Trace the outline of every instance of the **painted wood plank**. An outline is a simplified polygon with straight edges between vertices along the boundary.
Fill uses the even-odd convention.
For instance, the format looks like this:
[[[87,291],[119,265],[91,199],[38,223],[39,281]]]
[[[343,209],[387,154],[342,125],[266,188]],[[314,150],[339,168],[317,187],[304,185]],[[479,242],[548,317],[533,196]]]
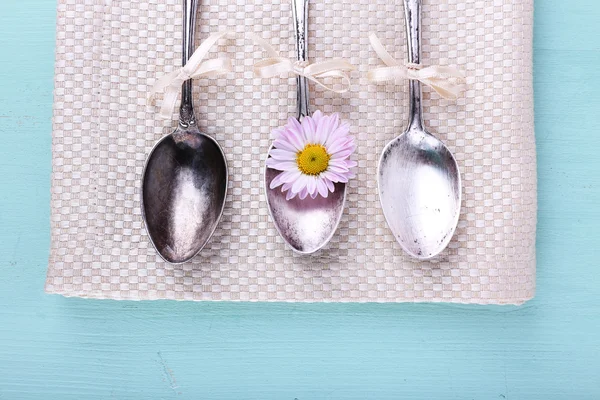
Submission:
[[[598,259],[600,211],[600,116],[600,4],[592,0],[569,2],[557,0],[537,1],[535,28],[535,104],[539,169],[538,296],[522,307],[481,307],[416,304],[265,304],[85,301],[45,295],[43,289],[49,240],[50,141],[55,7],[54,0],[1,0],[0,5],[0,132],[3,143],[0,147],[0,399],[171,399],[502,399],[599,399],[600,395],[600,267]]]

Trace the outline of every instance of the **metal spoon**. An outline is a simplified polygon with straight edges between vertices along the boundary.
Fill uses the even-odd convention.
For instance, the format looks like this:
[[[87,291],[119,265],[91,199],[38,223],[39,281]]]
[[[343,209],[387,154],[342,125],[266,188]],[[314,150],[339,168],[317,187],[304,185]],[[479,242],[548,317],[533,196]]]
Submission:
[[[179,124],[174,132],[162,138],[150,152],[144,169],[142,183],[142,213],[147,231],[154,246],[162,258],[169,263],[178,264],[192,259],[206,244],[215,230],[224,208],[228,177],[227,165],[223,151],[214,139],[200,132],[197,126],[192,103],[192,81],[188,80],[183,84]],[[183,63],[184,66],[194,50],[196,14],[198,0],[184,0]]]
[[[422,113],[421,91],[420,82],[412,80],[410,84],[409,126],[404,133],[387,144],[381,155],[378,172],[378,184],[381,204],[388,225],[402,248],[410,255],[418,259],[429,259],[443,251],[450,241],[456,228],[460,212],[461,196],[461,180],[457,162],[447,147],[424,129]],[[420,0],[404,0],[408,45],[408,53],[409,63],[420,64]]]
[[[309,254],[316,252],[327,244],[334,234],[341,218],[344,207],[346,194],[346,183],[335,183],[335,190],[325,198],[318,196],[314,199],[309,196],[301,200],[297,197],[286,201],[286,194],[278,190],[269,189],[271,181],[278,175],[278,171],[265,167],[265,187],[267,203],[271,217],[280,235],[291,248],[298,253]],[[302,61],[307,61],[307,34],[308,0],[292,0],[294,31],[296,42],[297,60]],[[308,83],[306,78],[298,76],[297,83],[298,120],[310,114],[309,109]]]

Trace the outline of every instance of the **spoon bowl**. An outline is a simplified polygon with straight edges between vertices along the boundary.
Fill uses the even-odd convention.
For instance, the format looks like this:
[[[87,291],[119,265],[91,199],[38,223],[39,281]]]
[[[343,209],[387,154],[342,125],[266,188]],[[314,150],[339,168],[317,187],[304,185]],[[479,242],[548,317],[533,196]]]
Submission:
[[[153,245],[164,260],[170,263],[177,264],[188,261],[201,251],[212,235],[223,212],[225,201],[228,175],[225,157],[221,148],[215,140],[194,128],[185,130],[178,129],[173,133],[162,138],[151,151],[144,170],[142,196],[142,210],[148,233]]]
[[[327,198],[318,195],[314,200],[309,196],[301,200],[298,196],[286,201],[286,193],[278,189],[269,189],[271,182],[280,172],[270,168],[265,168],[264,185],[269,212],[277,230],[286,243],[296,252],[303,254],[311,254],[319,250],[326,245],[333,236],[341,219],[344,208],[346,193],[346,183],[334,183],[335,189],[333,193],[329,193]]]
[[[460,214],[461,198],[461,180],[457,163],[452,154],[442,142],[424,130],[410,129],[404,134],[389,142],[382,152],[378,172],[378,182],[380,199],[386,222],[404,251],[413,257],[419,259],[428,259],[437,255],[447,246],[453,235]]]

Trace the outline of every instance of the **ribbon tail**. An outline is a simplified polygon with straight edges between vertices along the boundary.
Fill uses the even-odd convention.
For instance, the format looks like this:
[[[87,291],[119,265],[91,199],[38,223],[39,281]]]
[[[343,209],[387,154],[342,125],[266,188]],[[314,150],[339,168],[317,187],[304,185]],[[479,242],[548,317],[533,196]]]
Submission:
[[[440,86],[434,84],[430,84],[432,85],[429,85],[435,92],[443,98],[445,99],[452,100],[456,100],[458,97],[458,93],[454,92],[455,91],[448,90]]]
[[[203,41],[200,45],[194,52],[187,62],[183,68],[187,71],[192,71],[197,69],[210,50],[218,41],[220,39],[226,36],[230,36],[235,33],[228,31],[224,31],[210,35],[205,41]]]
[[[367,79],[372,82],[376,83],[394,81],[398,79],[408,79],[407,69],[402,67],[396,66],[391,66],[389,67],[383,67],[377,68],[373,70],[368,71],[367,75]]]
[[[444,66],[430,66],[415,72],[416,79],[429,86],[439,95],[445,99],[456,100],[463,88],[463,85],[465,81],[464,73],[456,68]]]
[[[341,94],[350,91],[351,81],[348,75],[341,71],[330,71],[317,76],[307,75],[302,75],[308,79],[324,89],[336,93]],[[342,89],[335,89],[334,87],[327,85],[320,80],[323,78],[341,78],[345,87]]]
[[[429,82],[422,82],[432,88],[435,92],[443,98],[451,100],[456,100],[458,97],[462,89],[462,85],[453,84],[451,83],[427,81]]]
[[[270,58],[280,58],[278,54],[274,48],[269,44],[267,40],[256,34],[252,33],[249,33],[245,36],[256,44],[263,48],[264,51],[267,52]]]
[[[303,76],[316,83],[321,87],[329,91],[341,94],[350,90],[351,82],[350,78],[346,72],[355,70],[355,67],[351,64],[341,59],[335,59],[309,65],[303,69],[298,71],[293,71],[297,74]],[[343,84],[345,87],[342,89],[335,89],[331,86],[325,84],[321,79],[328,78],[341,79]]]
[[[162,101],[161,106],[159,113],[159,117],[163,119],[169,119],[171,118],[176,105],[180,89],[180,86],[177,86],[177,89],[170,87],[165,93],[164,97]]]
[[[180,69],[172,72],[165,75],[155,80],[155,81],[147,96],[147,104],[150,105],[154,102],[157,93],[163,92],[168,88],[173,85],[177,78],[180,72]]]
[[[229,73],[232,69],[232,64],[230,58],[224,58],[220,59],[213,59],[207,60],[201,63],[197,69],[191,76],[191,78],[195,78],[206,77],[210,78]]]
[[[303,70],[303,74],[316,76],[333,71],[351,71],[355,70],[355,66],[342,59],[334,59],[332,60],[324,61],[309,65]]]
[[[378,56],[386,65],[391,66],[396,66],[400,64],[387,52],[380,40],[374,32],[369,35],[369,40],[372,47]]]
[[[264,78],[269,78],[286,74],[294,72],[292,63],[289,60],[278,57],[274,58],[270,58],[259,61],[254,64],[254,73],[257,77]]]

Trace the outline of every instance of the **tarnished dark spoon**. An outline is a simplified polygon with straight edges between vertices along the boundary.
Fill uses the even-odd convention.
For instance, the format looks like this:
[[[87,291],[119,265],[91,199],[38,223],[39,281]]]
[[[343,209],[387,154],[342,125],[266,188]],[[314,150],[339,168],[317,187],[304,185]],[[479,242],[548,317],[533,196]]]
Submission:
[[[202,250],[214,232],[222,214],[225,202],[228,174],[224,153],[218,143],[212,138],[200,132],[197,126],[192,103],[192,82],[189,80],[183,83],[179,125],[174,132],[162,138],[150,152],[143,172],[142,185],[142,213],[147,231],[154,246],[164,261],[175,264],[182,263],[191,259]],[[195,25],[198,0],[184,0],[183,65],[185,65],[194,50]]]

